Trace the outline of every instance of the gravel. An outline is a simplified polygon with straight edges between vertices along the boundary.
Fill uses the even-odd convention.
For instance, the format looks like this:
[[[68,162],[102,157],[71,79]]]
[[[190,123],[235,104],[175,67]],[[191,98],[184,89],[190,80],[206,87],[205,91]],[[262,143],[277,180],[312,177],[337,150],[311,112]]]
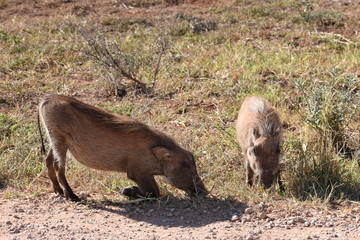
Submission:
[[[73,239],[77,240],[118,239],[206,239],[339,239],[356,239],[360,237],[360,224],[359,209],[349,207],[340,209],[336,211],[319,211],[308,207],[304,209],[296,206],[289,209],[281,209],[282,203],[260,203],[245,207],[241,205],[230,208],[227,202],[216,200],[214,206],[200,205],[188,207],[184,207],[186,202],[177,201],[170,203],[153,202],[141,204],[127,204],[102,202],[98,200],[93,200],[94,204],[88,205],[76,204],[59,197],[51,197],[47,199],[15,199],[9,200],[5,199],[1,201],[2,212],[0,214],[0,239]]]

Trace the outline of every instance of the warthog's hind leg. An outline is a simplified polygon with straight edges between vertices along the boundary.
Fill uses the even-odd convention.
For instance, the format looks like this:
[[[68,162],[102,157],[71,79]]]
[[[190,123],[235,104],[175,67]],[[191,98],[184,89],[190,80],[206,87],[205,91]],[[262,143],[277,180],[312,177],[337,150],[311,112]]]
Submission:
[[[57,193],[61,195],[65,194],[59,184],[56,174],[55,163],[53,153],[51,148],[46,159],[46,164],[48,172],[48,175],[52,183],[53,188],[55,193]]]
[[[75,195],[68,183],[65,175],[66,159],[67,146],[64,144],[59,145],[61,144],[53,146],[53,148],[54,154],[56,158],[55,167],[57,173],[57,177],[59,181],[64,188],[65,197],[70,200],[73,201],[80,201],[80,200],[76,194]]]

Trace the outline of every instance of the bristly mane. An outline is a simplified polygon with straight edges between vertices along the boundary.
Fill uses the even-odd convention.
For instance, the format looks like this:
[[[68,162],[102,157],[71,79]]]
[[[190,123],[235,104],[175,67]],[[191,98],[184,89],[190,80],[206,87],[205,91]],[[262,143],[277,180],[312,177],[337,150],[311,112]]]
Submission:
[[[274,136],[274,135],[279,127],[281,127],[276,124],[278,121],[278,116],[277,116],[274,108],[270,106],[265,102],[261,101],[263,102],[257,102],[260,104],[256,104],[257,110],[259,114],[256,120],[256,124],[258,125],[260,131],[267,135]]]
[[[100,125],[122,134],[129,134],[133,133],[140,132],[146,135],[151,138],[155,137],[159,143],[157,144],[166,147],[170,150],[177,148],[178,146],[174,140],[168,136],[161,132],[155,129],[152,129],[146,125],[138,121],[133,119],[127,120],[122,120],[121,116],[117,116],[110,113],[106,111],[92,106],[77,100],[68,101],[71,106],[82,113],[89,117]]]

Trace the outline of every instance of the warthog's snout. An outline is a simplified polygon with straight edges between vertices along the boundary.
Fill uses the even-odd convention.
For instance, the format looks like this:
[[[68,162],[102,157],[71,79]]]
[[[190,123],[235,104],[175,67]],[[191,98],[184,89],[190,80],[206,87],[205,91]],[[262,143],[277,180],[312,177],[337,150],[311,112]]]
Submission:
[[[271,171],[267,170],[265,170],[261,173],[260,178],[260,180],[263,185],[266,189],[270,188],[273,182],[274,177]]]
[[[206,190],[205,186],[200,178],[201,177],[197,177],[195,178],[194,179],[194,185],[189,188],[188,190],[191,196],[206,196],[208,193],[207,188]]]
[[[170,177],[165,177],[164,180],[165,182],[185,191],[191,196],[204,196],[208,194],[208,192],[202,180],[201,180],[199,176],[197,176],[192,178],[192,182],[190,183],[182,183],[178,180]]]

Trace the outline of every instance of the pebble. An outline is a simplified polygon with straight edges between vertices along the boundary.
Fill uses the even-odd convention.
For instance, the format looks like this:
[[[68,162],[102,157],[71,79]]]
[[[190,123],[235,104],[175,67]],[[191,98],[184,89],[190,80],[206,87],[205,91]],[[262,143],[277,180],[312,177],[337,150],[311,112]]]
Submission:
[[[305,222],[305,219],[303,217],[297,216],[295,217],[293,217],[294,222],[303,223]]]
[[[232,222],[238,221],[239,219],[238,214],[237,216],[236,214],[232,216],[231,219]]]
[[[263,219],[267,218],[267,214],[265,212],[261,212],[258,216],[259,219]]]
[[[326,225],[326,227],[333,227],[334,226],[332,222],[328,222],[324,225]]]
[[[264,226],[269,229],[271,229],[276,225],[272,222],[269,223]]]
[[[251,214],[255,211],[251,208],[246,208],[244,212],[246,214]]]
[[[242,217],[241,223],[251,222],[251,218],[249,217],[243,216],[245,217]]]
[[[15,209],[15,212],[19,213],[26,212],[21,208],[17,208],[19,209]]]
[[[294,221],[292,220],[290,220],[286,222],[286,224],[291,225],[295,224],[294,223]]]
[[[247,240],[254,240],[254,236],[251,234],[248,235],[244,238]]]

